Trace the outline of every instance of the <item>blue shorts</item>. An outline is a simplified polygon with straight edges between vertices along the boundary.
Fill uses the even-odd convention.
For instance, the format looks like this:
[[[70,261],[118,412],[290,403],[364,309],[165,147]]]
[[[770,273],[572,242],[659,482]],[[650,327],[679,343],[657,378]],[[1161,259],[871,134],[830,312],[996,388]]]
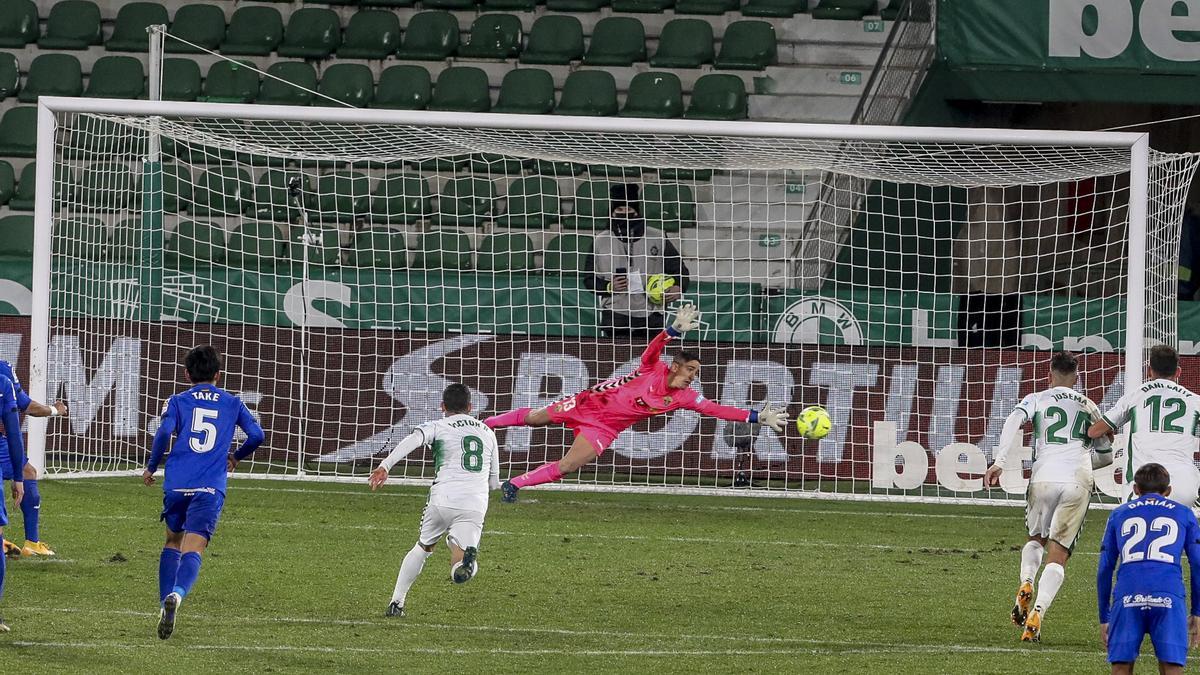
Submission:
[[[1185,665],[1188,648],[1188,610],[1184,598],[1168,594],[1155,593],[1142,595],[1127,595],[1115,598],[1114,604],[1109,620],[1108,662],[1113,663],[1127,663],[1136,661],[1145,635],[1149,634],[1158,661],[1172,664]]]
[[[8,520],[7,516],[6,503],[7,499],[4,493],[5,485],[0,482],[0,527],[8,525]]]
[[[160,518],[166,525],[167,529],[173,532],[186,532],[196,534],[211,540],[223,507],[224,495],[218,491],[191,490],[187,491],[172,491],[164,493],[164,505]]]

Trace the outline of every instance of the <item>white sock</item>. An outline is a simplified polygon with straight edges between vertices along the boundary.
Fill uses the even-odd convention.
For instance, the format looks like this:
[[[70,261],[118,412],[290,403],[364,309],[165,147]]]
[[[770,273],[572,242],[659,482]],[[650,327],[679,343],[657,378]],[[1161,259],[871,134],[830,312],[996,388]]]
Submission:
[[[406,554],[401,565],[392,597],[392,601],[404,605],[407,593],[421,572],[427,559],[432,554],[423,549],[419,544],[415,544],[413,548]]]
[[[1026,581],[1032,582],[1037,576],[1037,572],[1041,564],[1044,551],[1044,547],[1039,542],[1031,540],[1022,548],[1020,579],[1022,583]]]
[[[1044,615],[1051,605],[1064,580],[1065,571],[1062,565],[1057,563],[1049,563],[1042,572],[1038,585],[1038,592],[1034,606],[1036,611]]]

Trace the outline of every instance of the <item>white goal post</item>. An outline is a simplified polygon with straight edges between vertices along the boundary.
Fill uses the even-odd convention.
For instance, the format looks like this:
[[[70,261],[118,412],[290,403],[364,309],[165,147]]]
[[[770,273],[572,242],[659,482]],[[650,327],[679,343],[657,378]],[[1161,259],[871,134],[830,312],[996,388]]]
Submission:
[[[541,405],[632,368],[648,338],[610,327],[625,320],[607,304],[630,301],[660,323],[672,309],[644,296],[645,276],[628,269],[631,299],[619,298],[591,270],[589,252],[599,236],[628,245],[610,230],[611,188],[618,184],[643,217],[649,256],[682,260],[682,299],[699,304],[705,324],[681,342],[705,362],[697,385],[705,396],[735,406],[824,404],[834,417],[834,432],[820,442],[678,413],[629,429],[595,465],[564,482],[564,488],[1013,504],[1024,495],[1022,471],[1009,471],[1003,488],[983,489],[980,479],[1011,405],[1043,382],[1050,353],[1058,348],[1081,352],[1081,388],[1103,407],[1140,380],[1144,350],[1154,342],[1179,343],[1174,287],[1182,210],[1197,158],[1152,151],[1146,134],[660,120],[41,97],[38,106],[33,312],[29,325],[29,385],[34,399],[68,398],[74,414],[67,423],[30,419],[30,459],[47,476],[126,474],[143,464],[164,398],[186,387],[178,361],[193,344],[213,343],[226,355],[223,385],[244,398],[268,430],[267,444],[239,470],[257,477],[356,480],[412,426],[436,416],[444,384],[464,381],[480,414]],[[515,474],[562,454],[569,431],[502,431],[502,472]],[[431,479],[437,457],[416,453],[393,471],[417,483]],[[1098,477],[1098,500],[1117,491],[1112,470]]]

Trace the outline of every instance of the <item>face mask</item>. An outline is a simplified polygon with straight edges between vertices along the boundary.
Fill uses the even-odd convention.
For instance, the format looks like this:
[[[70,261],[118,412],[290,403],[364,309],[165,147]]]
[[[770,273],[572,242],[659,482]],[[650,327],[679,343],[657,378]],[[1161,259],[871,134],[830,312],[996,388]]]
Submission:
[[[610,221],[613,232],[620,238],[626,240],[635,240],[639,239],[644,235],[645,229],[645,220],[635,214],[628,214],[630,215],[613,216]]]

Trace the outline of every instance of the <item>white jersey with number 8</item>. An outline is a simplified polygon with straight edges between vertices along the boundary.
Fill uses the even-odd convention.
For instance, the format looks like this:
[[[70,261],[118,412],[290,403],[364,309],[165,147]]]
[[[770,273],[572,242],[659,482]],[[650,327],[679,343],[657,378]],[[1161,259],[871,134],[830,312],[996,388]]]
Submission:
[[[490,480],[499,476],[498,442],[494,432],[480,421],[470,415],[458,414],[419,425],[415,428],[423,437],[423,444],[432,447],[435,464],[435,478],[430,491],[429,504],[486,513]]]
[[[1090,446],[1087,431],[1092,421],[1087,397],[1067,387],[1056,387],[1028,395],[1015,407],[1024,413],[1033,426],[1033,461],[1030,482],[1047,482],[1078,483],[1091,489],[1092,481]]]

